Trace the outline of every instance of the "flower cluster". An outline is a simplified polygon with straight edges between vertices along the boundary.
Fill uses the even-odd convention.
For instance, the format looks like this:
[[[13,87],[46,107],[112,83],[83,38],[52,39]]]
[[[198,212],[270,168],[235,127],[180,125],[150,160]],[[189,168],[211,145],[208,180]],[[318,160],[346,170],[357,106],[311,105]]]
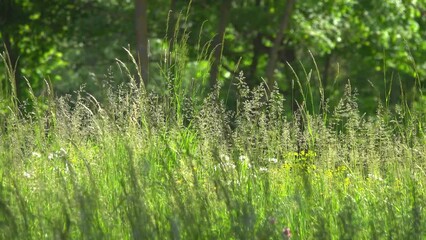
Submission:
[[[59,150],[52,153],[49,153],[48,158],[50,160],[56,159],[58,158],[62,158],[66,156],[67,156],[68,153],[67,152],[64,148],[60,148]]]
[[[244,169],[255,169],[252,167],[254,167],[249,157],[245,155],[242,155],[238,156],[238,161],[234,161],[229,157],[231,156],[224,154],[222,154],[218,157],[220,157],[220,163],[215,165],[214,167],[214,171],[222,170],[225,171],[230,171],[236,169],[237,165],[242,167]],[[278,164],[279,162],[280,161],[276,158],[274,157],[270,157],[266,159],[266,163],[273,164]],[[267,166],[260,166],[257,168],[256,166],[256,169],[260,172],[268,172],[269,170]]]

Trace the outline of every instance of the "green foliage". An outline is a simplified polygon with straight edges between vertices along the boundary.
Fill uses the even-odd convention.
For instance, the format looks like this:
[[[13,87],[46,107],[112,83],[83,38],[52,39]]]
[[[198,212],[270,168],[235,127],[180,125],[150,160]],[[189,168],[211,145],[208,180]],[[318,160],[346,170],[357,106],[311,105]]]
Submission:
[[[407,103],[411,106],[422,98],[417,89],[423,90],[426,58],[424,54],[426,47],[424,30],[425,26],[425,1],[381,1],[337,0],[331,1],[297,1],[288,30],[280,47],[277,68],[274,76],[281,91],[291,100],[285,104],[292,109],[303,97],[294,92],[294,72],[300,76],[306,75],[305,69],[318,68],[319,75],[311,78],[318,83],[311,90],[316,95],[320,87],[330,106],[335,106],[344,90],[347,79],[351,80],[353,87],[358,89],[361,112],[373,113],[380,100],[391,106],[400,101],[400,82],[404,87]],[[19,59],[17,67],[18,78],[18,95],[22,101],[29,96],[24,94],[26,84],[22,77],[27,77],[36,94],[43,92],[45,78],[54,81],[56,93],[60,95],[77,91],[82,84],[94,95],[101,100],[105,97],[97,91],[106,81],[116,86],[124,80],[115,69],[105,76],[105,72],[113,68],[117,57],[128,63],[123,46],[135,54],[134,5],[133,1],[52,1],[26,1],[6,0],[0,14],[0,42],[9,43],[13,62]],[[220,20],[220,1],[171,1],[161,0],[150,3],[148,8],[150,48],[150,72],[152,87],[159,93],[167,90],[157,64],[166,57],[178,53],[179,49],[172,53],[174,40],[185,38],[184,42],[193,47],[186,49],[185,63],[193,67],[185,67],[190,76],[199,76],[194,81],[206,81],[208,71],[205,60],[210,61],[209,53],[218,46],[211,46]],[[227,104],[233,108],[236,90],[233,84],[234,78],[240,71],[244,72],[249,86],[253,87],[263,82],[269,52],[279,27],[279,23],[286,1],[244,0],[232,1],[230,18],[225,35],[219,83],[225,85],[222,94],[228,96]],[[169,62],[168,70],[174,68],[174,62]],[[6,83],[6,77],[0,77],[0,82]],[[200,94],[205,96],[208,91],[200,90]],[[315,56],[316,62],[311,61],[311,54]],[[177,78],[171,70],[170,76]],[[287,62],[291,64],[292,70],[288,67]]]
[[[281,46],[275,85],[270,88],[260,81],[285,1],[244,0],[233,1],[223,54],[221,82],[211,91],[206,88],[211,59],[212,42],[220,16],[211,12],[220,8],[219,1],[196,1],[190,6],[183,0],[174,4],[175,14],[168,15],[169,1],[152,1],[149,6],[151,55],[150,75],[154,83],[146,88],[136,88],[136,80],[142,69],[132,54],[132,37],[132,1],[55,1],[48,5],[43,1],[8,1],[0,16],[1,37],[10,53],[2,53],[4,75],[0,82],[0,239],[82,239],[278,239],[288,234],[287,227],[292,230],[292,239],[421,239],[426,236],[424,174],[426,150],[425,111],[422,84],[424,72],[424,5],[422,1],[380,2],[344,0],[332,1],[298,1],[290,27]],[[24,103],[19,91],[24,92],[32,106],[24,109],[18,106]],[[29,83],[17,81],[14,70],[28,77]],[[56,85],[58,97],[54,97],[52,82],[61,79],[65,80]],[[75,89],[82,83],[87,84],[72,95],[61,95]],[[15,67],[17,57],[22,58]]]
[[[9,112],[0,133],[0,237],[5,239],[76,238],[113,239],[282,239],[284,228],[290,227],[293,239],[422,239],[426,233],[424,205],[425,191],[423,187],[426,150],[423,113],[401,108],[395,114],[382,106],[374,117],[360,116],[355,91],[349,83],[339,104],[327,114],[312,114],[305,110],[309,103],[308,98],[300,103],[300,111],[293,117],[286,117],[284,99],[277,87],[268,93],[263,85],[250,89],[242,73],[236,80],[238,98],[236,112],[229,112],[215,90],[193,108],[176,107],[183,103],[188,90],[174,88],[163,97],[136,87],[134,76],[126,65],[118,61],[127,82],[104,90],[108,96],[106,103],[101,103],[85,91],[79,91],[76,97],[47,98],[34,108],[34,114],[25,117]],[[301,96],[309,97],[309,86],[301,85]],[[183,71],[185,65],[175,71]]]
[[[67,25],[67,20],[76,13],[74,6],[66,1],[55,1],[55,4],[44,5],[44,1],[18,1],[8,0],[2,2],[2,9],[0,17],[0,40],[11,58],[11,66],[16,67],[18,82],[17,90],[19,96],[24,94],[26,84],[22,76],[30,77],[32,86],[39,91],[43,86],[44,79],[53,74],[56,79],[52,80],[60,80],[60,75],[54,74],[56,70],[65,68],[67,64],[60,49],[61,45],[56,44],[62,39],[66,37]],[[3,76],[0,81],[3,82],[9,80]]]

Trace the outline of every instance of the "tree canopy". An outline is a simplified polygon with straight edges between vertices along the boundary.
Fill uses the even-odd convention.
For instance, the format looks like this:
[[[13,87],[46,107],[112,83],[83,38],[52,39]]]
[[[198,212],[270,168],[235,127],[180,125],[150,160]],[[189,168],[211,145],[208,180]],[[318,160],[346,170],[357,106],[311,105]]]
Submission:
[[[319,96],[321,87],[330,104],[336,103],[348,80],[357,88],[361,111],[372,112],[380,99],[391,105],[400,100],[402,86],[410,103],[425,101],[420,93],[426,74],[426,2],[418,0],[399,1],[339,0],[314,1],[280,0],[225,0],[221,1],[201,0],[186,1],[180,0],[112,0],[100,1],[78,0],[74,1],[56,0],[5,0],[0,2],[0,41],[9,54],[11,63],[16,69],[16,85],[19,98],[26,98],[24,76],[36,91],[42,93],[44,79],[55,82],[56,93],[61,94],[73,92],[83,83],[89,91],[96,91],[113,71],[108,69],[115,64],[115,59],[128,60],[124,47],[129,49],[136,56],[142,70],[142,78],[149,88],[160,91],[166,87],[164,77],[184,82],[197,81],[207,93],[216,84],[222,85],[228,97],[232,97],[233,82],[239,73],[243,72],[245,80],[251,88],[266,81],[270,89],[276,84],[287,99],[300,97],[293,87],[299,76],[302,87],[308,80],[314,86],[315,96]],[[164,67],[164,56],[169,56],[170,62]],[[7,78],[1,75],[0,80],[4,84]]]

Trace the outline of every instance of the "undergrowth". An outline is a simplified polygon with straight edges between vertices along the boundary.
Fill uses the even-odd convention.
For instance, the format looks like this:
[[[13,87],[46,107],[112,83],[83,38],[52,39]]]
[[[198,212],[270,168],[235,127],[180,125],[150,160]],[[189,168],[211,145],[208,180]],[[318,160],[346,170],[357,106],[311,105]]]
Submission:
[[[426,237],[425,189],[426,145],[424,116],[410,110],[407,105],[402,104],[393,111],[380,106],[376,115],[367,117],[358,111],[356,92],[349,83],[340,103],[334,109],[320,108],[321,112],[314,114],[307,110],[306,101],[299,104],[299,109],[289,118],[284,107],[284,98],[277,89],[268,90],[262,85],[250,90],[241,73],[235,81],[238,93],[237,108],[232,111],[227,110],[216,89],[198,103],[193,103],[180,86],[165,95],[156,95],[136,86],[134,77],[120,60],[119,65],[130,81],[116,89],[106,89],[108,101],[101,103],[82,89],[75,98],[67,97],[54,98],[48,82],[46,94],[43,98],[31,94],[33,109],[30,113],[22,113],[12,92],[1,99],[0,166],[0,239],[273,239],[288,238],[291,230],[291,239],[422,239]]]

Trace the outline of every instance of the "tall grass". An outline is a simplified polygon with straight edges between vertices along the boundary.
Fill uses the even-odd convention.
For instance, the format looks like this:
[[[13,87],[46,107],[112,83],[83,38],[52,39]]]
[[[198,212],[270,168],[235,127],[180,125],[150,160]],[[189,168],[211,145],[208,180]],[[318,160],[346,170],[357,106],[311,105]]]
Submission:
[[[164,75],[173,85],[165,96],[156,95],[136,86],[130,70],[122,62],[117,62],[130,81],[116,89],[106,89],[108,100],[102,104],[85,91],[79,91],[76,98],[65,97],[55,98],[47,82],[47,96],[40,97],[30,94],[34,105],[33,114],[21,114],[13,94],[1,99],[0,166],[0,239],[285,239],[288,234],[283,230],[290,227],[292,234],[291,239],[424,239],[426,235],[425,190],[426,144],[424,116],[410,110],[403,104],[394,111],[381,107],[375,116],[367,117],[358,112],[356,92],[348,82],[344,96],[336,108],[326,109],[323,94],[317,113],[309,112],[307,104],[314,105],[310,82],[296,78],[304,100],[292,118],[287,116],[283,97],[276,88],[268,92],[263,85],[249,90],[242,73],[236,79],[238,98],[236,111],[228,111],[215,90],[194,107],[183,107],[186,99],[181,80],[184,65],[175,62],[173,76],[165,70]]]

